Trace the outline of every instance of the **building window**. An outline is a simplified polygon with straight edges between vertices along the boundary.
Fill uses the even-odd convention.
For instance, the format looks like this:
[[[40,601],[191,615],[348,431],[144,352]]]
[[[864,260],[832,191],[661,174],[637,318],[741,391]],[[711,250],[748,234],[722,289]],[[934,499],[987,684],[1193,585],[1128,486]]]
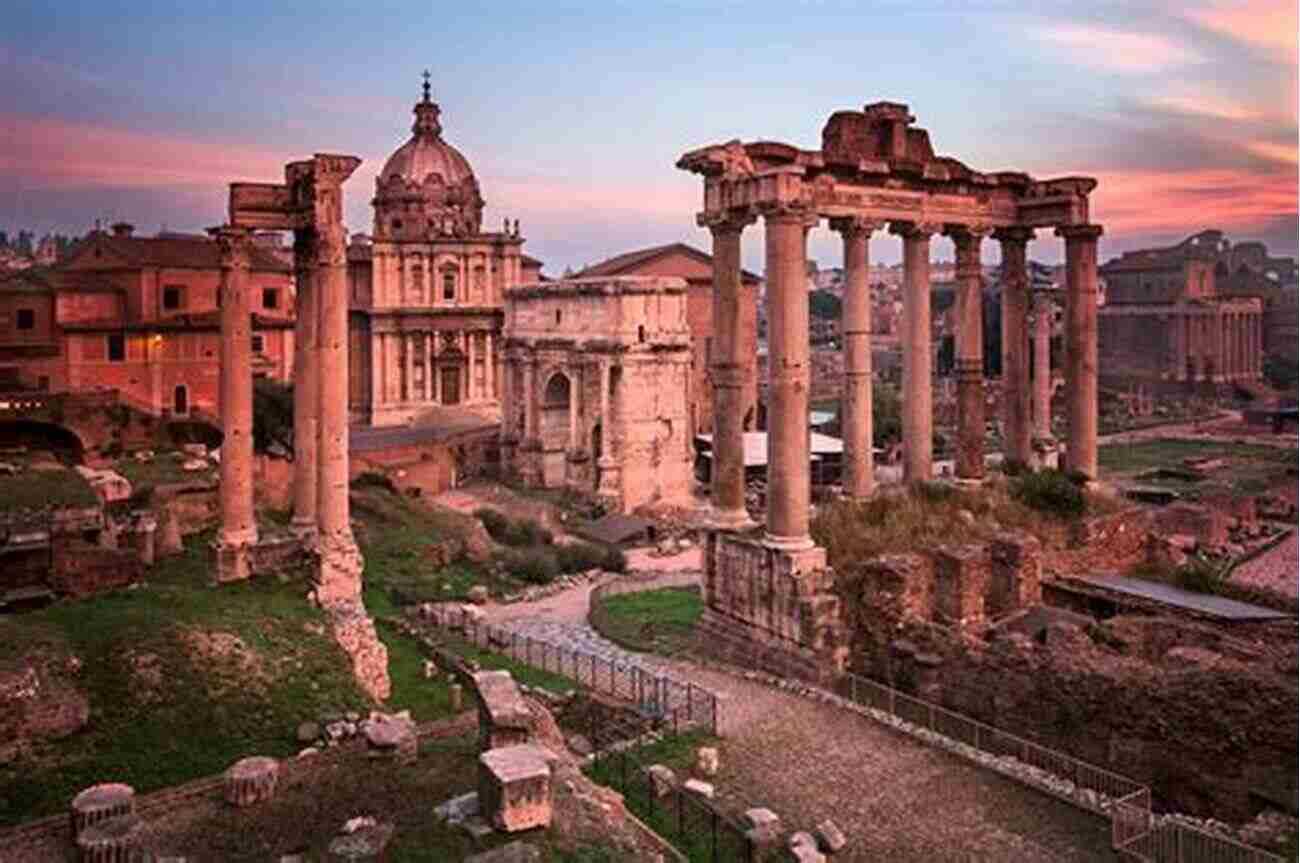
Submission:
[[[253,353],[262,353],[264,350],[264,335],[254,333],[251,337],[251,345]]]
[[[183,291],[183,287],[174,285],[164,286],[162,304],[164,310],[177,310],[182,307]]]
[[[35,323],[35,314],[33,309],[19,308],[16,314],[16,328],[19,330],[29,330],[34,329]]]
[[[110,333],[107,337],[107,348],[108,360],[111,362],[121,362],[125,360],[125,337],[123,333]]]
[[[264,288],[262,296],[262,306],[266,309],[274,309],[278,308],[278,290],[274,288]]]
[[[456,298],[456,279],[454,273],[450,272],[443,273],[443,297],[444,301],[454,301]]]
[[[558,327],[562,322],[562,310],[558,309],[555,312],[555,323]]]

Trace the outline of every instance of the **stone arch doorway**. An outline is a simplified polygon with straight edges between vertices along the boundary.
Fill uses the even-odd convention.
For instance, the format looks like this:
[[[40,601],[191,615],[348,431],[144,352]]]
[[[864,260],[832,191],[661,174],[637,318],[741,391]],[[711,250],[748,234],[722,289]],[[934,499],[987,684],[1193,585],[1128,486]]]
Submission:
[[[20,419],[0,422],[0,448],[8,449],[25,448],[29,451],[42,451],[52,453],[61,463],[74,465],[83,463],[85,449],[82,440],[75,432],[59,424],[30,420]]]
[[[546,487],[562,485],[565,479],[565,454],[570,444],[570,417],[572,390],[569,378],[564,372],[556,372],[549,377],[543,390],[541,409],[540,434],[543,451],[543,480]]]

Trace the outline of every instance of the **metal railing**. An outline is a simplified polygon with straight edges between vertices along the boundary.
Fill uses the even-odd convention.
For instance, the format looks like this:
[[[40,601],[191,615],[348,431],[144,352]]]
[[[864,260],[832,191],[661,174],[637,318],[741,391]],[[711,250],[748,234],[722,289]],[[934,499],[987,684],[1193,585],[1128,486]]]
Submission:
[[[634,664],[618,662],[591,652],[522,634],[508,626],[483,623],[461,609],[432,607],[422,610],[421,618],[442,629],[459,632],[476,647],[505,655],[517,662],[570,679],[593,691],[636,704],[642,712],[679,725],[703,727],[717,735],[719,728],[719,703],[715,693],[688,681],[683,682]]]
[[[1121,859],[1151,863],[1282,863],[1281,857],[1182,822],[1160,819],[1152,813],[1150,788],[1142,783],[900,691],[852,673],[843,674],[840,694],[854,703],[871,708],[986,754],[1012,758],[1047,775],[1040,782],[1013,775],[1036,789],[1111,819],[1112,848]]]

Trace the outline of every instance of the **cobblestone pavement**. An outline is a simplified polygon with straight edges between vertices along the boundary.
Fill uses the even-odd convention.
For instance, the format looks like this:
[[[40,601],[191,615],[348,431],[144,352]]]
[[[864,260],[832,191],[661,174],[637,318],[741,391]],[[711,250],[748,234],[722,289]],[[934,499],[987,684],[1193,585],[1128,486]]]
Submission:
[[[1286,596],[1296,597],[1298,592],[1297,575],[1300,570],[1300,542],[1294,530],[1287,538],[1263,554],[1237,567],[1232,573],[1231,579],[1233,583],[1270,589]]]
[[[850,839],[850,848],[837,859],[871,861],[1081,861],[1110,859],[1108,824],[1102,819],[913,740],[861,716],[694,663],[632,653],[605,640],[585,623],[588,584],[541,602],[488,610],[489,617],[517,632],[617,662],[633,664],[681,682],[687,681],[717,693],[727,717],[728,736],[721,743],[722,770],[714,780],[723,807],[737,815],[752,806],[768,806],[781,816],[787,829],[811,830],[821,819],[832,818]]]

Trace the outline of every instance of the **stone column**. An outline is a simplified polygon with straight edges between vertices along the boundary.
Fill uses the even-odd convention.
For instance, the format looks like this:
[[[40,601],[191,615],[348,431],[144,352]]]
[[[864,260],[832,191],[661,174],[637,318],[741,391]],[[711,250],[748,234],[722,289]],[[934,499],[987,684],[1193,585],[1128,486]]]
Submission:
[[[432,352],[433,348],[433,331],[423,333],[423,365],[425,372],[423,392],[424,401],[432,403],[434,400],[434,369]]]
[[[842,235],[845,279],[841,324],[844,361],[844,385],[841,406],[840,424],[844,450],[842,484],[845,496],[857,500],[864,499],[874,492],[872,360],[870,341],[871,310],[868,277],[870,236],[882,223],[857,217],[831,219],[831,228]]]
[[[1031,434],[1029,358],[1026,354],[1027,315],[1030,302],[1030,287],[1027,266],[1027,245],[1034,237],[1034,228],[1014,226],[999,229],[993,234],[1001,245],[1002,295],[1001,321],[1002,411],[1005,459],[1027,465],[1033,460],[1032,437],[1050,438],[1050,416],[1045,432],[1040,428]],[[1050,369],[1046,381],[1035,379],[1033,383],[1034,409],[1038,409],[1038,391],[1045,383],[1050,387]],[[1034,360],[1038,360],[1038,332],[1036,328]],[[1045,330],[1050,343],[1050,319]],[[1039,313],[1036,305],[1035,317],[1036,327]],[[1050,351],[1049,345],[1045,344],[1043,350]],[[1035,367],[1036,374],[1042,369]]]
[[[249,549],[258,539],[254,507],[253,476],[253,397],[251,357],[251,316],[248,281],[250,233],[247,229],[224,226],[211,230],[220,250],[221,294],[220,408],[223,433],[220,467],[220,503],[221,523],[217,541],[217,581],[224,582],[245,579],[250,576]]]
[[[526,444],[532,440],[536,433],[536,425],[533,412],[536,400],[535,393],[535,382],[536,362],[534,358],[529,355],[522,364],[524,421],[523,442]],[[602,423],[604,405],[602,401]],[[605,377],[602,373],[602,382]]]
[[[929,243],[937,226],[925,223],[895,222],[890,230],[904,239],[903,377],[903,400],[902,421],[904,454],[903,479],[909,482],[928,480],[932,477],[932,387],[931,312],[929,274]]]
[[[958,442],[956,462],[956,476],[960,481],[977,482],[984,478],[985,401],[983,364],[983,338],[981,244],[987,229],[973,229],[964,226],[950,232],[956,248],[957,296],[956,300],[957,328],[955,348],[955,362],[958,390]],[[1016,348],[1024,336],[1024,319],[1027,302],[1021,290],[1013,303],[1012,316],[1016,325],[1012,353],[1023,354]],[[1003,325],[1005,337],[1008,316],[1004,302]],[[1021,432],[1028,430],[1022,420],[1018,427]],[[1007,354],[1007,344],[1004,338],[1003,353]]]
[[[293,506],[291,530],[307,543],[315,540],[317,523],[317,417],[319,372],[317,335],[318,317],[316,309],[318,291],[314,266],[317,255],[315,231],[309,229],[295,231],[294,258],[297,290],[296,295],[295,346],[293,377],[294,443]],[[372,391],[372,403],[377,396]]]
[[[1053,306],[1050,295],[1045,291],[1038,291],[1033,294],[1034,331],[1033,338],[1034,371],[1033,390],[1033,408],[1034,438],[1049,447],[1053,445],[1051,414],[1052,379],[1050,346],[1053,324]]]
[[[568,443],[565,452],[572,452],[581,448],[577,435],[578,417],[578,403],[581,390],[578,379],[573,370],[565,368],[565,376],[569,380]]]
[[[476,358],[476,351],[475,344],[476,340],[474,331],[465,331],[467,367],[466,395],[465,399],[468,404],[475,400]]]
[[[745,506],[746,491],[744,461],[745,367],[755,359],[745,356],[745,323],[755,324],[754,317],[743,313],[744,294],[741,275],[741,237],[744,227],[753,222],[754,217],[745,216],[704,221],[712,232],[713,266],[712,312],[714,337],[711,368],[713,411],[710,522],[714,528],[732,530],[752,527]]]
[[[610,406],[609,402],[610,372],[608,361],[602,359],[599,364],[600,398],[601,453],[597,461],[599,467],[613,467],[614,461],[611,452]]]
[[[1187,377],[1187,362],[1188,350],[1186,317],[1183,312],[1183,308],[1181,304],[1175,306],[1173,317],[1174,366],[1173,379],[1177,381],[1184,381]]]
[[[768,443],[766,544],[791,551],[813,547],[809,531],[810,481],[810,433],[808,407],[809,374],[809,317],[806,282],[806,233],[811,213],[802,208],[786,204],[772,207],[765,212],[768,342]]]
[[[341,222],[331,220],[318,229],[318,284],[320,291],[318,300],[319,388],[318,498],[319,566],[315,593],[318,601],[325,606],[360,601],[362,563],[350,525],[348,427],[348,295],[345,240]]]
[[[1059,226],[1055,232],[1066,240],[1067,320],[1067,346],[1066,369],[1068,414],[1068,469],[1085,475],[1092,480],[1097,479],[1097,395],[1098,373],[1097,330],[1097,276],[1096,272],[1097,238],[1104,232],[1100,225],[1085,225]]]
[[[496,354],[494,347],[494,333],[488,332],[485,338],[485,365],[486,397],[490,400],[497,399],[495,378]]]
[[[415,390],[415,366],[414,335],[408,332],[402,335],[402,345],[405,358],[405,374],[404,401],[409,403],[417,401],[418,397]]]

